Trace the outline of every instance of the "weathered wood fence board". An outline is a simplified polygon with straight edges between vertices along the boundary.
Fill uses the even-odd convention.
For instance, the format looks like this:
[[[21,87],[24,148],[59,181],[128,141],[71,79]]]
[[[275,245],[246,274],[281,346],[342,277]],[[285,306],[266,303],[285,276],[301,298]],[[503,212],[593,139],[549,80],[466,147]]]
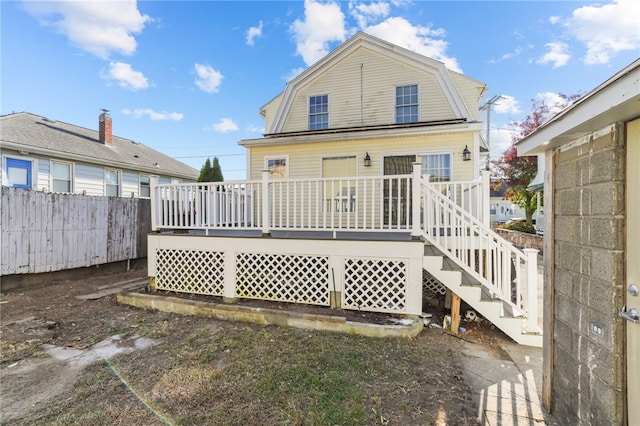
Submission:
[[[146,199],[86,196],[74,194],[50,193],[3,187],[0,202],[0,275],[5,275],[48,272],[83,267],[136,258],[146,257],[146,236],[150,230],[150,201]]]

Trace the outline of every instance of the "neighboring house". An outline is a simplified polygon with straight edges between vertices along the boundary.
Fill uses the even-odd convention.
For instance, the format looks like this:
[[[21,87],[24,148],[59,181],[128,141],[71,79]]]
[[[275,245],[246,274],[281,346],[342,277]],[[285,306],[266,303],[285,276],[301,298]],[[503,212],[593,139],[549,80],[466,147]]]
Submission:
[[[2,152],[2,172],[0,181],[2,185],[33,190],[101,196],[138,197],[149,197],[149,175],[159,175],[162,183],[194,182],[198,176],[197,170],[142,144],[112,135],[112,118],[105,112],[98,117],[98,131],[24,112],[0,116],[0,145]]]
[[[229,298],[255,298],[417,316],[422,312],[423,288],[449,289],[519,342],[540,346],[536,301],[535,252],[523,253],[492,232],[489,225],[489,174],[480,172],[480,139],[479,103],[487,88],[483,83],[446,68],[444,64],[366,34],[358,33],[287,84],[283,91],[259,110],[265,121],[266,134],[262,138],[239,141],[247,150],[247,181],[186,185],[162,185],[152,181],[152,228],[160,233],[149,235],[149,274],[156,289],[214,295]]]
[[[506,189],[503,184],[499,190],[493,189],[490,190],[490,194],[491,212],[490,210],[492,224],[502,224],[510,220],[517,218],[524,218],[525,216],[524,210],[516,205],[510,200],[504,198],[504,193]]]
[[[566,108],[518,143],[518,155],[544,154],[546,172],[544,184],[545,208],[545,286],[544,299],[543,402],[563,425],[640,425],[640,373],[640,296],[637,291],[640,284],[640,58]]]

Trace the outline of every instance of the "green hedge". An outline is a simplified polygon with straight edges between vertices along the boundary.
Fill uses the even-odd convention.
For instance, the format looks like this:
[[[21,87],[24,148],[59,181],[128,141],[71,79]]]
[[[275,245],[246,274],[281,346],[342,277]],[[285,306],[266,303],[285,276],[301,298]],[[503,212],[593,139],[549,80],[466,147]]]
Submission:
[[[536,231],[533,225],[529,225],[523,222],[513,222],[511,223],[498,226],[500,227],[498,228],[503,229],[515,231],[532,234],[536,234]]]

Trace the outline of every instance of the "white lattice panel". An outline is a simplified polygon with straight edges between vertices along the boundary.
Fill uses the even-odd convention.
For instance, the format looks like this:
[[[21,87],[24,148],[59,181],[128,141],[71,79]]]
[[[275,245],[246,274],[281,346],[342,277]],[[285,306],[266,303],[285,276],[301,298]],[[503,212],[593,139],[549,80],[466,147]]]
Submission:
[[[265,253],[238,253],[236,257],[236,288],[236,297],[271,300],[329,306],[329,268],[328,256],[281,255]]]
[[[224,283],[224,253],[204,251],[168,249],[157,249],[156,254],[156,289],[161,290],[210,295],[222,296]]]
[[[447,287],[425,270],[423,270],[423,278],[422,282],[424,295],[428,298],[434,298],[438,295],[446,295]]]
[[[344,309],[352,309],[387,312],[404,312],[406,308],[407,279],[406,262],[399,260],[387,260],[376,258],[346,258],[344,268],[344,284],[343,305]]]

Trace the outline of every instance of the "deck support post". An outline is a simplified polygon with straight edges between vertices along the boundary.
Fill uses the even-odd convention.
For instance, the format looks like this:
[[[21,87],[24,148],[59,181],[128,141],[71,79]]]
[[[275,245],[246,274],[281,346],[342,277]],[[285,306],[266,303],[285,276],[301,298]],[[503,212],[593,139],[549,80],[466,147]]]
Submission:
[[[526,256],[526,283],[527,287],[526,291],[527,299],[527,331],[531,333],[540,333],[541,331],[538,325],[538,285],[537,262],[537,255],[539,251],[536,249],[530,248],[526,248],[522,250]]]
[[[262,229],[262,233],[264,237],[270,234],[270,219],[269,215],[270,209],[269,182],[271,174],[270,170],[264,169],[262,172],[261,197],[262,198],[261,209]]]
[[[412,187],[412,214],[411,218],[412,220],[411,235],[413,238],[417,238],[421,236],[420,216],[421,194],[421,178],[422,180],[421,171],[421,163],[419,162],[412,163],[413,168]]]
[[[460,318],[460,311],[461,299],[456,293],[452,292],[451,311],[451,325],[450,331],[453,333],[458,334],[459,330]]]

